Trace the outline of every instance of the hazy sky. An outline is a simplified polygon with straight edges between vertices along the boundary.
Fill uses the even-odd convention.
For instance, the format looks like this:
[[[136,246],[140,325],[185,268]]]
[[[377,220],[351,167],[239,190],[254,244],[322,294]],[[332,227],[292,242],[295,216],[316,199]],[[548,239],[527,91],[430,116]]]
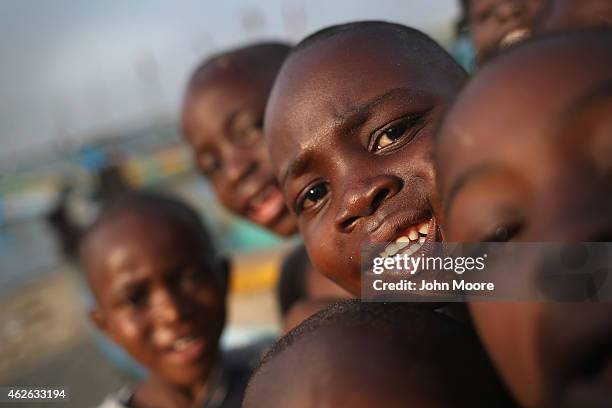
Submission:
[[[175,114],[186,78],[196,63],[207,53],[248,41],[263,39],[286,39],[294,41],[317,29],[334,23],[367,19],[382,19],[399,22],[429,31],[453,20],[457,12],[456,0],[313,0],[309,1],[279,0],[252,1],[232,0],[114,0],[102,1],[66,0],[1,0],[0,9],[0,161],[46,146],[86,139],[97,131],[106,131],[133,123],[145,121],[156,113]]]

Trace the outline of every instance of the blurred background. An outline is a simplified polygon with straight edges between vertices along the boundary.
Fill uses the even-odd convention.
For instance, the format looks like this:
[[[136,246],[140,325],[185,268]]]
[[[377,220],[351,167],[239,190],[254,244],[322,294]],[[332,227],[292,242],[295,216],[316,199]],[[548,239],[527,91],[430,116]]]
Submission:
[[[324,26],[350,21],[380,19],[409,25],[425,31],[450,49],[455,47],[455,27],[460,14],[457,0],[381,0],[374,2],[350,0],[180,1],[144,0],[89,2],[74,0],[3,0],[0,4],[0,232],[0,385],[53,385],[69,387],[74,407],[94,406],[110,392],[138,380],[144,372],[87,324],[85,310],[90,299],[77,268],[70,262],[75,234],[70,224],[88,225],[106,198],[124,189],[153,188],[176,193],[198,208],[218,236],[221,247],[236,257],[237,268],[232,284],[229,327],[224,338],[225,345],[238,344],[254,335],[278,332],[277,308],[273,291],[278,273],[279,258],[293,242],[283,241],[246,222],[238,220],[219,207],[207,183],[193,171],[188,152],[182,143],[176,121],[185,84],[196,64],[211,53],[253,41],[281,39],[293,42]]]

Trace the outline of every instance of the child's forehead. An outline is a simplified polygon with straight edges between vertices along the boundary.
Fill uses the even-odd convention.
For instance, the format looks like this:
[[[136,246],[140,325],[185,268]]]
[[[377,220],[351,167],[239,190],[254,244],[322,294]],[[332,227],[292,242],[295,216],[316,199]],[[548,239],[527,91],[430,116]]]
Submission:
[[[555,120],[563,108],[586,90],[610,76],[607,67],[612,59],[612,55],[603,55],[596,47],[589,50],[570,50],[557,44],[552,43],[550,47],[535,46],[524,50],[516,50],[513,55],[503,56],[500,61],[494,61],[477,75],[462,93],[448,115],[440,133],[441,147],[446,143],[460,142],[466,144],[481,142],[491,142],[496,143],[508,141],[507,136],[508,132],[515,133],[511,141],[526,136],[520,129],[534,129]]]
[[[174,217],[158,214],[157,218],[151,214],[132,212],[124,212],[106,220],[99,225],[92,231],[85,244],[85,254],[94,259],[103,259],[118,248],[130,249],[131,253],[143,256],[154,254],[161,249],[174,248],[188,248],[193,245],[184,245],[192,242],[201,241],[192,226],[187,225],[187,221]]]
[[[342,33],[318,41],[292,55],[283,68],[274,89],[266,114],[266,132],[269,138],[272,155],[286,159],[303,150],[304,144],[315,140],[321,134],[331,135],[357,112],[366,117],[376,110],[380,112],[401,107],[407,111],[423,104],[424,98],[434,104],[454,95],[459,83],[457,72],[463,72],[444,59],[444,51],[436,49],[416,57],[417,52],[395,34],[390,35],[385,30],[372,38],[359,31],[355,33]],[[416,47],[438,47],[427,40],[415,40]],[[445,75],[447,67],[450,75]]]
[[[437,142],[438,174],[442,189],[448,193],[449,187],[481,165],[506,166],[531,179],[544,176],[557,156],[560,147],[566,143],[560,136],[559,127],[563,118],[563,112],[581,95],[610,76],[611,53],[598,46],[584,42],[577,47],[567,48],[559,43],[550,42],[515,50],[486,66],[465,89],[448,115],[439,133]]]
[[[191,83],[190,88],[191,95],[196,97],[207,94],[216,94],[223,97],[223,94],[238,91],[250,90],[257,87],[258,84],[254,77],[244,70],[235,65],[222,66],[222,67],[212,64],[202,70]]]
[[[384,75],[384,71],[403,72],[406,77],[414,77],[424,80],[421,76],[428,68],[432,68],[430,64],[433,54],[440,51],[438,46],[432,41],[419,34],[408,34],[400,35],[396,29],[371,29],[364,28],[343,32],[316,40],[303,48],[299,49],[291,55],[282,70],[281,78],[286,78],[290,81],[297,80],[312,80],[318,78],[328,80],[335,76],[341,76],[347,89],[360,85],[360,79],[365,81]],[[440,65],[433,71],[440,72]]]

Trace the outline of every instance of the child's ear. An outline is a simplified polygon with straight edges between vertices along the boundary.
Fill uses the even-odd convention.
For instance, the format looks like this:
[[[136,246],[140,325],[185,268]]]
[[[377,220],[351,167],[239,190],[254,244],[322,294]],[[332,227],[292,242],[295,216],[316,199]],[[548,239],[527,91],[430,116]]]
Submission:
[[[230,280],[231,272],[231,260],[227,257],[223,256],[220,260],[221,278],[221,287],[224,297],[226,297],[229,291]]]
[[[99,330],[105,333],[107,328],[106,319],[104,313],[97,308],[93,308],[89,310],[89,317],[90,319]]]

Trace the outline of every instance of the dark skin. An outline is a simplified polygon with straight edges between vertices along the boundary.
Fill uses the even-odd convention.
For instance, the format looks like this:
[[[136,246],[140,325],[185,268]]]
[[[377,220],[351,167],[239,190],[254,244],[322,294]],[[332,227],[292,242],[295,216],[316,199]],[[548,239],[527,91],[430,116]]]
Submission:
[[[274,74],[278,69],[279,62],[269,62],[263,58],[256,64],[250,64],[248,70],[270,71],[272,75],[254,75],[240,66],[240,56],[228,56],[218,64],[208,67],[198,75],[198,88],[189,90],[183,113],[183,127],[187,142],[192,146],[196,166],[210,180],[222,203],[236,214],[280,235],[286,236],[294,234],[297,230],[295,219],[286,208],[272,170],[262,131],[263,112],[272,83]]]
[[[279,75],[266,112],[266,135],[274,166],[289,207],[296,215],[311,260],[317,269],[355,296],[360,296],[360,263],[361,245],[393,241],[407,229],[419,223],[428,222],[427,241],[441,240],[441,234],[432,215],[433,207],[438,204],[431,156],[433,131],[445,107],[458,90],[465,78],[463,70],[445,55],[432,51],[433,45],[413,40],[405,40],[387,28],[366,28],[351,30],[319,41],[291,56]],[[419,47],[422,56],[415,59],[413,46]]]
[[[532,27],[542,8],[545,0],[470,0],[469,24],[478,60],[480,61],[488,55],[498,49],[525,38],[531,34]]]
[[[449,240],[467,242],[508,240],[522,242],[610,241],[612,195],[610,185],[612,105],[609,97],[573,112],[569,109],[588,91],[611,79],[609,69],[612,59],[609,45],[612,38],[609,34],[598,39],[595,34],[549,39],[512,52],[483,69],[461,96],[442,127],[437,152],[439,159],[438,177],[445,202],[446,226]],[[600,354],[602,344],[610,344],[612,329],[612,309],[608,303],[489,303],[470,303],[473,319],[490,354],[508,385],[524,406],[609,406],[612,402],[612,377],[609,373],[609,357]],[[528,280],[537,272],[537,264],[527,262],[522,272]],[[596,368],[588,365],[591,358],[600,363]]]
[[[504,407],[506,400],[486,359],[474,338],[439,333],[435,324],[427,325],[417,321],[418,332],[399,329],[377,330],[370,327],[325,327],[305,336],[275,357],[264,370],[254,376],[247,390],[243,408],[268,407],[316,408],[320,407],[359,408],[382,407],[389,408],[412,407]],[[431,312],[433,318],[445,320],[444,316]],[[301,367],[297,373],[295,367]]]
[[[226,265],[211,257],[211,249],[199,245],[202,241],[190,226],[180,225],[185,221],[164,218],[163,214],[154,215],[125,212],[101,224],[87,237],[83,247],[83,258],[91,288],[97,300],[96,308],[90,312],[91,319],[100,329],[138,361],[150,370],[152,376],[135,390],[133,402],[138,408],[159,407],[191,407],[206,396],[207,380],[219,357],[219,340],[225,321],[225,283],[220,280]]]
[[[547,8],[542,16],[540,23],[540,31],[553,31],[583,27],[602,26],[612,26],[612,2],[605,0],[583,0],[579,1],[569,0],[550,0]]]

